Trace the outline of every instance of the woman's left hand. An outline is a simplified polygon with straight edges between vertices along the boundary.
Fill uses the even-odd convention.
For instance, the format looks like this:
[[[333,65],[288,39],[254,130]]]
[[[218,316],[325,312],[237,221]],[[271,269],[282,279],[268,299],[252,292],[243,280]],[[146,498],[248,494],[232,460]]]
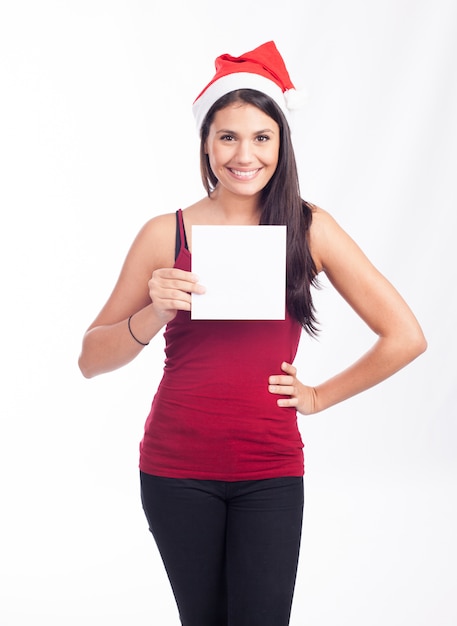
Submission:
[[[306,415],[314,413],[316,405],[314,388],[302,384],[296,377],[297,371],[295,367],[287,362],[282,362],[281,369],[286,374],[280,375],[273,375],[269,377],[269,385],[268,389],[270,393],[287,397],[280,398],[276,401],[279,407],[294,407],[300,413]]]

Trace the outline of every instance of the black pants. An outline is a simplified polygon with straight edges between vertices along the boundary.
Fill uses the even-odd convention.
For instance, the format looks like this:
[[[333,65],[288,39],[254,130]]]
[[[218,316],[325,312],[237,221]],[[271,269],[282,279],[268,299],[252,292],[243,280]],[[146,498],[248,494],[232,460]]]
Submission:
[[[301,477],[274,478],[265,480],[230,482],[203,480],[162,478],[141,473],[142,502],[148,523],[164,562],[178,606],[181,622],[185,626],[288,626],[298,561],[303,511],[303,481]]]

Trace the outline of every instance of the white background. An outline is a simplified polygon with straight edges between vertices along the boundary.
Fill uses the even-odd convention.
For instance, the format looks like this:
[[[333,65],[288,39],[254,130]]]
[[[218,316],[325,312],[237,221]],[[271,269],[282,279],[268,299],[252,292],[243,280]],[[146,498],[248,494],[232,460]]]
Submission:
[[[306,86],[310,101],[293,126],[303,196],[329,210],[408,300],[425,330],[430,348],[417,361],[384,384],[322,414],[300,420],[306,455],[306,501],[302,551],[292,619],[293,626],[452,626],[457,622],[456,401],[456,255],[455,234],[457,142],[457,3],[453,0],[290,0],[174,1],[118,0],[2,1],[0,5],[0,67],[1,345],[3,366],[0,417],[1,530],[0,535],[0,623],[5,626],[36,624],[59,626],[175,625],[179,622],[166,578],[140,506],[137,471],[138,443],[162,367],[163,343],[159,337],[124,370],[86,381],[76,367],[82,334],[108,296],[133,237],[148,217],[185,206],[202,196],[191,102],[213,75],[213,59],[224,51],[237,55],[274,38],[298,87]],[[315,295],[323,331],[318,342],[303,338],[297,362],[302,379],[313,385],[339,370],[370,346],[374,338],[329,286]]]

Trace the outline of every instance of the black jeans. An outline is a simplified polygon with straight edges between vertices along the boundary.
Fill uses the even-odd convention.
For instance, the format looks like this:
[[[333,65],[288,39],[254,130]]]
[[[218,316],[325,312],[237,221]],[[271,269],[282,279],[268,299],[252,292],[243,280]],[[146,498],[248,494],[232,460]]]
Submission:
[[[303,509],[303,478],[291,477],[239,482],[164,478],[141,473],[141,489],[143,506],[150,528],[162,557],[175,597],[183,626],[287,626],[289,622],[299,554]]]

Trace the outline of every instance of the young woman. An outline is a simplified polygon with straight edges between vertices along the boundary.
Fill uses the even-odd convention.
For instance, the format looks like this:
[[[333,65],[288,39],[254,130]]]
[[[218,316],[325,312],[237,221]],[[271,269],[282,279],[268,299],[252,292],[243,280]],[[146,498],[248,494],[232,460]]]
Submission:
[[[183,211],[151,219],[140,231],[128,254],[113,293],[85,335],[79,363],[82,373],[88,378],[128,364],[165,326],[166,358],[164,373],[147,419],[140,452],[142,499],[146,517],[163,559],[177,603],[183,626],[285,626],[289,621],[299,551],[303,503],[303,448],[297,424],[297,412],[307,415],[321,411],[384,380],[423,352],[427,344],[415,316],[391,284],[377,271],[354,242],[326,212],[302,200],[286,114],[295,90],[273,41],[239,57],[224,55],[216,60],[216,75],[194,103],[194,112],[201,135],[201,173],[208,196]],[[204,294],[204,288],[191,270],[192,225],[215,225],[287,224],[287,308],[285,320],[190,320],[192,294]],[[313,335],[317,329],[310,289],[320,272],[325,272],[336,289],[377,335],[375,345],[349,368],[314,388],[299,381],[293,364],[302,328]]]

